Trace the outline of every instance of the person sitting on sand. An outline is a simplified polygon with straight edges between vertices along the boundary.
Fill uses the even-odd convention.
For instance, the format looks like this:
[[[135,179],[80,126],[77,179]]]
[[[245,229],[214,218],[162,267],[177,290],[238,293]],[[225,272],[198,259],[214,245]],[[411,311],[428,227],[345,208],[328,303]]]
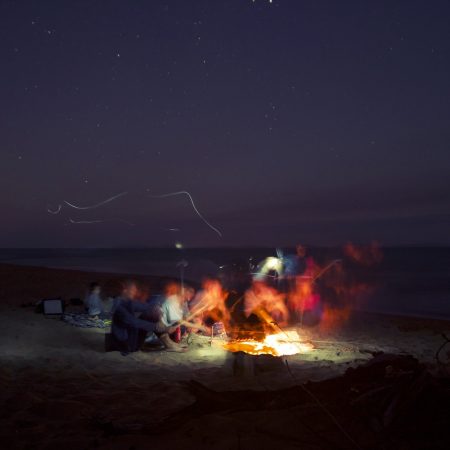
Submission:
[[[138,300],[138,289],[136,283],[132,281],[126,281],[123,286],[121,295],[115,299],[115,304],[113,310],[112,326],[111,330],[116,349],[126,354],[140,350],[145,340],[147,333],[153,332],[159,335],[161,340],[165,343],[169,338],[167,333],[173,333],[177,327],[166,326],[160,322],[152,322],[136,316],[139,313],[144,313],[151,309],[151,305],[142,302]]]
[[[88,292],[84,300],[84,304],[87,314],[92,317],[104,315],[104,310],[101,298],[100,299],[101,286],[96,282],[92,282],[89,286]]]
[[[175,332],[169,336],[160,336],[160,340],[163,342],[167,349],[172,351],[181,350],[182,346],[180,346],[181,336],[181,328],[180,324],[187,316],[189,312],[187,305],[187,303],[193,295],[192,290],[186,288],[182,289],[178,283],[171,282],[166,285],[164,298],[161,303],[160,310],[161,313],[159,322],[166,327],[176,327]]]
[[[178,283],[171,281],[165,286],[164,293],[153,295],[147,302],[150,308],[142,314],[141,318],[155,323],[159,323],[161,327],[166,327],[172,330],[170,334],[155,332],[153,338],[151,334],[145,342],[154,344],[157,337],[162,342],[167,351],[186,351],[186,346],[180,344],[182,337],[188,335],[194,330],[204,329],[203,326],[193,322],[189,322],[189,308],[188,303],[194,298],[195,290],[189,286],[185,286],[181,287]]]

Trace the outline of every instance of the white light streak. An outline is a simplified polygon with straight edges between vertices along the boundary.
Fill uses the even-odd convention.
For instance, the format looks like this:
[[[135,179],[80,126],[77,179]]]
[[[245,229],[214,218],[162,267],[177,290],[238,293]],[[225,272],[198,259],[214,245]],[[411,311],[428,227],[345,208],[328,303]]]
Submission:
[[[59,204],[57,209],[52,211],[50,207],[47,207],[47,212],[54,215],[58,214],[61,210],[62,206]]]
[[[102,220],[104,219],[90,220],[74,220],[71,218],[69,218],[70,223],[75,224],[93,224],[109,222],[120,222],[126,224],[130,226],[134,226],[134,224],[130,222],[123,219],[108,219]]]
[[[94,209],[110,202],[114,200],[127,194],[129,192],[123,192],[119,194],[118,194],[99,203],[93,205],[85,206],[78,206],[68,202],[69,201],[64,200],[63,202],[67,205],[75,209],[81,210]]]
[[[204,223],[221,237],[222,237],[222,232],[215,227],[206,220],[201,214],[196,207],[192,197],[190,193],[187,191],[176,191],[178,192],[166,193],[168,194],[155,195],[151,195],[152,198],[165,198],[178,195],[187,195],[191,203],[194,210]]]

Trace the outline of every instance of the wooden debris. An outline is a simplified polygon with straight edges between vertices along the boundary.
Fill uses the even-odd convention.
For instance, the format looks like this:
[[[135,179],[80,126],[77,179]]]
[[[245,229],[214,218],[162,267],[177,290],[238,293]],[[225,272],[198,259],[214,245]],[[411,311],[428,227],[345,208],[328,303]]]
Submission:
[[[441,442],[450,443],[450,436],[446,436],[449,417],[448,404],[450,404],[450,378],[434,378],[424,365],[411,356],[380,354],[363,366],[348,369],[344,376],[333,379],[307,384],[307,388],[334,416],[338,417],[343,427],[352,431],[352,435],[360,447],[407,448],[413,442],[415,448],[439,448]],[[196,401],[158,425],[159,432],[190,420],[194,417],[199,420],[204,416],[221,413],[228,416],[245,411],[252,411],[256,414],[276,410],[281,414],[295,411],[296,417],[304,428],[317,431],[316,438],[320,439],[325,431],[317,432],[318,428],[327,430],[327,448],[340,447],[339,442],[342,438],[324,414],[319,405],[313,403],[300,386],[271,391],[214,391],[195,381],[187,383],[188,390],[195,396]],[[156,430],[147,429],[151,434]]]

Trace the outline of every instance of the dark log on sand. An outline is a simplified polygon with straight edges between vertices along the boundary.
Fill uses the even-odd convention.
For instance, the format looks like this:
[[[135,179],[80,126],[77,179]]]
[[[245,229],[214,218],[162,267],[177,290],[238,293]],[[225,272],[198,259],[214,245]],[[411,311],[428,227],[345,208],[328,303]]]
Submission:
[[[196,399],[194,403],[174,414],[154,427],[139,431],[147,434],[164,433],[176,426],[188,426],[190,421],[217,414],[236,417],[239,421],[239,413],[250,411],[254,417],[276,410],[281,414],[294,415],[299,429],[292,435],[292,439],[299,439],[307,433],[308,439],[315,439],[320,448],[382,448],[406,448],[404,443],[415,442],[413,448],[440,448],[442,442],[449,442],[448,432],[450,395],[450,378],[434,378],[415,358],[403,355],[379,355],[365,365],[347,370],[346,374],[337,378],[279,390],[256,391],[252,390],[232,391],[215,391],[195,381],[187,382],[186,387]],[[248,359],[244,359],[246,365],[273,360],[258,358]],[[274,358],[279,360],[283,365],[283,358]],[[236,356],[238,362],[243,356]]]
[[[285,363],[286,357],[277,357],[270,355],[263,354],[261,355],[253,355],[243,352],[234,352],[233,371],[234,376],[247,377],[252,377],[267,372],[272,372],[277,371],[282,372],[286,371]]]

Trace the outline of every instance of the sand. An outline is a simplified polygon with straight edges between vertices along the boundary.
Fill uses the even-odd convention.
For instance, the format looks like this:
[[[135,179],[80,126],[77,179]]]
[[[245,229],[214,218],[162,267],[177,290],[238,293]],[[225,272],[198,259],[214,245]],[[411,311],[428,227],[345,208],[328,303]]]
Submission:
[[[167,419],[193,404],[195,398],[187,383],[192,379],[216,391],[267,391],[283,389],[303,382],[324,380],[342,375],[348,368],[364,364],[378,352],[412,355],[436,372],[435,352],[442,342],[441,332],[450,332],[450,322],[402,318],[362,313],[354,313],[346,324],[334,330],[299,329],[299,333],[316,347],[311,353],[287,357],[290,373],[283,364],[268,366],[254,376],[237,376],[233,374],[234,355],[224,350],[217,338],[211,345],[207,337],[197,337],[186,354],[148,351],[123,356],[116,352],[104,353],[104,330],[75,328],[55,318],[35,313],[32,307],[26,305],[43,297],[60,295],[64,298],[82,297],[85,284],[92,279],[92,274],[82,272],[8,266],[0,266],[2,277],[0,316],[0,375],[1,391],[0,440],[3,448],[64,449],[215,448],[219,449],[238,448],[329,448],[328,444],[315,437],[297,435],[298,423],[290,410],[251,411],[252,407],[228,413],[211,411],[199,417],[186,417],[175,426]],[[118,278],[112,274],[96,274],[95,279],[103,282]],[[318,422],[328,420],[312,405],[312,414]],[[349,442],[336,431],[344,443],[341,448],[348,448]],[[155,286],[159,280],[149,278],[149,284]]]

